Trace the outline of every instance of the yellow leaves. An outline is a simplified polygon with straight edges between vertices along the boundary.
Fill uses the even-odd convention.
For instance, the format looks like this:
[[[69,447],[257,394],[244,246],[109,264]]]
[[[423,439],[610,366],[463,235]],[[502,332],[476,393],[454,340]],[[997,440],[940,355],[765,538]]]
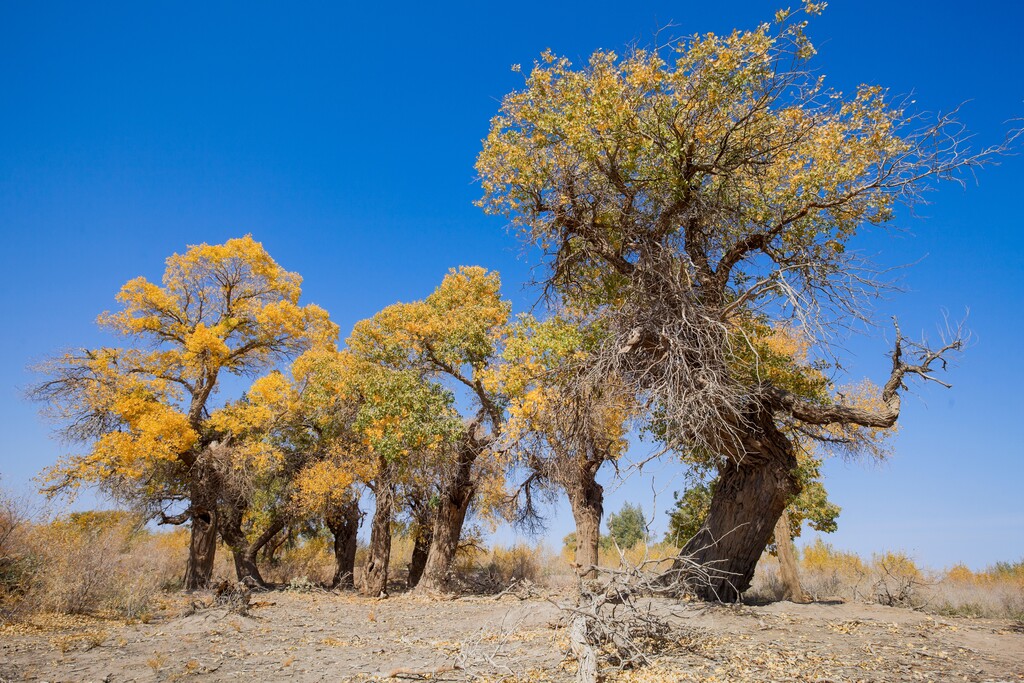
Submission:
[[[50,473],[68,487],[79,481],[94,483],[149,479],[172,472],[164,463],[187,464],[199,442],[199,430],[248,436],[235,446],[236,465],[250,473],[270,472],[280,465],[280,452],[262,438],[251,437],[293,410],[298,397],[281,375],[274,373],[255,382],[247,400],[230,404],[205,421],[207,402],[216,389],[221,371],[244,374],[313,347],[326,354],[335,350],[337,329],[323,309],[315,305],[299,306],[302,278],[281,268],[255,239],[248,235],[218,245],[200,244],[168,258],[161,286],[140,277],[127,282],[116,296],[122,310],[102,314],[97,322],[150,348],[105,349],[64,356],[42,369],[52,377],[34,392],[52,406],[50,412],[68,424],[64,431],[69,438],[89,444],[89,454],[67,460]]]
[[[204,323],[198,323],[185,340],[183,359],[186,366],[207,368],[223,366],[230,356],[231,350],[214,328],[207,327]]]
[[[852,99],[822,90],[822,82],[801,67],[815,50],[802,31],[806,22],[793,22],[789,9],[776,14],[777,29],[765,23],[753,30],[694,36],[677,44],[669,60],[656,52],[639,50],[622,57],[610,51],[597,51],[582,69],[546,50],[521,91],[509,93],[493,122],[476,164],[484,191],[479,203],[487,212],[507,216],[530,242],[562,255],[555,279],[565,277],[575,298],[583,289],[602,302],[615,295],[613,268],[606,267],[609,251],[628,260],[641,258],[643,250],[631,245],[647,244],[661,217],[672,214],[674,205],[719,207],[731,217],[727,222],[709,215],[704,240],[716,250],[755,234],[772,234],[782,258],[804,259],[808,251],[828,263],[841,263],[846,241],[859,224],[887,222],[899,192],[885,192],[886,170],[908,147],[898,132],[903,116],[886,105],[884,90],[864,87]],[[816,15],[825,3],[805,3],[800,11]],[[682,231],[684,220],[670,223],[669,231]],[[792,73],[777,70],[796,61]],[[674,232],[660,239],[673,240],[680,236]]]
[[[201,381],[224,368],[236,372],[265,365],[276,357],[316,345],[334,347],[337,331],[324,310],[314,305],[299,306],[301,278],[281,268],[250,235],[218,245],[199,244],[168,258],[162,287],[140,277],[128,282],[117,295],[122,311],[100,315],[100,324],[127,335],[143,337],[161,345],[166,353],[175,354],[183,377]]]

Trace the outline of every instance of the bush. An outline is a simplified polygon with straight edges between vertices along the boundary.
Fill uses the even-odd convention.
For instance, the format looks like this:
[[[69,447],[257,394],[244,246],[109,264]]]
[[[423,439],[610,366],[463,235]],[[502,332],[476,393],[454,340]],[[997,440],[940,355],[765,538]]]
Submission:
[[[523,544],[517,544],[511,547],[495,546],[487,550],[477,545],[459,552],[455,568],[456,575],[470,590],[498,591],[508,587],[514,582],[523,580],[543,584],[554,574],[569,567],[550,553],[542,545],[530,546]]]
[[[911,558],[902,552],[887,552],[873,557],[872,567],[876,577],[873,587],[878,603],[891,606],[921,607],[924,603],[919,589],[924,585],[922,573]]]
[[[334,575],[335,565],[332,543],[323,534],[301,539],[293,545],[283,548],[271,566],[261,569],[265,579],[276,583],[287,584],[294,579],[302,579],[306,581],[323,585],[329,584]]]
[[[179,586],[187,550],[188,534],[184,531],[153,533],[142,527],[140,518],[122,511],[98,511],[70,514],[51,521],[34,521],[7,497],[0,497],[0,604],[7,619],[29,612],[98,613],[133,619],[147,615],[154,597],[161,589]]]
[[[183,534],[152,534],[140,527],[139,519],[120,514],[91,514],[73,515],[45,524],[34,524],[29,550],[37,569],[25,597],[33,609],[72,614],[105,612],[128,618],[138,618],[148,613],[153,597],[163,588],[177,583],[188,537]]]

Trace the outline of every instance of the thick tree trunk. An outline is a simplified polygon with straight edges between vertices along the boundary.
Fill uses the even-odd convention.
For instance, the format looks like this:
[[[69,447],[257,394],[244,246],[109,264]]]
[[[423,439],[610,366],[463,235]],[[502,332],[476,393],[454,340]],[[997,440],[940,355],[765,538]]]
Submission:
[[[334,539],[333,544],[336,566],[335,572],[331,584],[331,588],[354,588],[354,576],[355,558],[357,547],[357,536],[360,518],[358,499],[353,498],[350,502],[330,512],[325,519]]]
[[[237,580],[254,582],[260,586],[267,586],[260,572],[249,542],[242,528],[245,510],[244,502],[226,505],[219,516],[219,525],[221,537],[232,553]]]
[[[587,470],[581,470],[579,481],[565,486],[576,525],[575,563],[580,576],[585,579],[595,578],[599,552],[600,528],[603,512],[603,487],[594,480],[594,474]]]
[[[719,476],[705,525],[683,548],[674,568],[686,575],[695,576],[689,569],[695,562],[711,573],[710,580],[693,587],[698,597],[711,601],[733,602],[749,587],[757,562],[770,540],[777,521],[787,505],[800,490],[795,474],[797,463],[790,441],[776,428],[771,412],[764,411],[752,418],[753,427],[742,438],[743,452],[729,459],[719,469]]]
[[[468,509],[475,492],[475,483],[473,479],[473,464],[479,452],[475,442],[471,436],[462,446],[454,475],[443,487],[439,497],[429,549],[423,571],[416,588],[417,592],[424,593],[445,592],[449,587],[451,570],[458,548]]]
[[[184,586],[186,590],[196,590],[208,587],[212,578],[215,557],[217,537],[217,513],[215,508],[200,507],[193,503],[191,513],[191,528],[188,558],[184,580]]]
[[[415,537],[413,550],[409,567],[408,586],[411,589],[416,587],[421,579],[426,566],[433,535],[432,527],[420,527]]]
[[[777,554],[780,565],[780,573],[784,588],[784,594],[783,599],[799,603],[809,602],[808,597],[801,586],[796,555],[796,550],[791,537],[789,512],[785,509],[774,527],[774,535]]]
[[[360,590],[363,595],[375,597],[385,597],[387,586],[391,547],[392,543],[391,530],[394,502],[393,486],[390,482],[379,481],[376,488],[376,504],[371,526],[371,534],[368,558],[363,571]]]

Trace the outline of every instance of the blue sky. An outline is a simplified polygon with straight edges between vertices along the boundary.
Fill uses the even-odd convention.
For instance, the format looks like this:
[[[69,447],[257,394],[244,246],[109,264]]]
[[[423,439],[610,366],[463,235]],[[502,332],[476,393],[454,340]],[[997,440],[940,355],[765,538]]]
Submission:
[[[477,264],[499,270],[518,311],[533,305],[539,293],[522,287],[536,262],[496,220],[475,209],[474,159],[500,97],[522,82],[509,65],[528,64],[547,46],[580,62],[595,49],[648,41],[658,27],[674,21],[676,34],[753,27],[784,4],[773,2],[303,4],[299,7],[261,3],[1,3],[0,21],[0,292],[5,333],[0,336],[0,473],[6,486],[26,491],[32,475],[65,451],[20,392],[32,381],[27,365],[64,347],[108,343],[92,324],[123,282],[140,274],[158,279],[166,256],[190,244],[252,233],[281,264],[305,277],[305,299],[325,306],[344,331],[389,303],[425,296],[452,265]],[[866,234],[858,245],[887,266],[923,260],[904,273],[906,292],[879,303],[878,318],[899,315],[906,332],[933,329],[944,307],[957,316],[968,307],[976,341],[949,376],[956,388],[923,387],[907,400],[893,460],[882,465],[830,462],[826,484],[844,511],[832,543],[862,553],[902,547],[933,567],[964,561],[975,567],[1024,556],[1022,393],[1024,367],[1019,359],[1024,262],[1019,201],[1024,159],[1010,156],[965,189],[941,187],[917,218],[900,217],[901,235]],[[922,110],[947,110],[968,99],[963,118],[980,144],[999,141],[1011,118],[1024,115],[1024,52],[1018,34],[1024,15],[1018,3],[836,2],[808,29],[819,50],[816,65],[834,87],[849,91],[864,81],[914,95]],[[889,338],[885,329],[848,341],[846,360],[851,378],[884,379]],[[639,476],[614,489],[605,508],[616,511],[626,499],[650,504],[651,478]],[[657,471],[658,507],[654,528],[660,531],[679,469],[668,462]],[[551,519],[550,538],[558,539],[572,528],[565,509]]]

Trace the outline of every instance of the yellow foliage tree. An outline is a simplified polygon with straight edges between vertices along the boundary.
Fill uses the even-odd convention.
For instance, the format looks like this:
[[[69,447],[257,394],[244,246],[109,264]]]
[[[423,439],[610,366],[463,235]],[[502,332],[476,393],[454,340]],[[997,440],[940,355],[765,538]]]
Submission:
[[[100,315],[99,325],[125,337],[128,346],[67,353],[43,363],[39,369],[48,377],[30,391],[32,397],[46,404],[44,411],[64,426],[59,432],[70,441],[89,444],[87,453],[66,457],[41,475],[47,491],[69,493],[83,485],[95,485],[119,498],[146,505],[154,514],[163,514],[167,504],[187,500],[187,510],[172,521],[191,520],[192,535],[185,586],[195,588],[207,584],[212,567],[217,529],[219,478],[215,464],[225,447],[208,418],[213,411],[210,401],[224,373],[251,375],[311,346],[334,344],[337,332],[324,310],[314,305],[299,306],[301,277],[280,267],[251,235],[218,245],[200,244],[167,259],[162,285],[140,277],[126,283],[116,297],[121,309]]]
[[[587,371],[602,327],[566,313],[540,321],[531,316],[522,316],[510,332],[499,377],[508,400],[508,418],[503,440],[528,473],[515,495],[520,503],[517,519],[526,523],[537,514],[534,508],[535,487],[553,484],[566,491],[575,522],[575,562],[584,577],[591,577],[597,564],[603,506],[603,489],[596,479],[602,465],[618,459],[625,450],[627,423],[636,410],[632,397],[615,376],[606,376],[597,384],[588,380]]]
[[[370,319],[357,324],[347,343],[351,352],[368,362],[396,370],[415,373],[432,381],[442,383],[449,389],[466,391],[471,414],[462,421],[461,437],[440,470],[431,541],[419,587],[421,591],[436,591],[445,589],[470,505],[480,492],[491,492],[491,497],[476,500],[481,508],[496,504],[503,488],[494,481],[503,481],[504,465],[493,448],[504,419],[502,398],[487,378],[498,364],[511,306],[500,296],[500,280],[497,274],[478,267],[464,267],[450,271],[435,291],[422,301],[390,305]]]

